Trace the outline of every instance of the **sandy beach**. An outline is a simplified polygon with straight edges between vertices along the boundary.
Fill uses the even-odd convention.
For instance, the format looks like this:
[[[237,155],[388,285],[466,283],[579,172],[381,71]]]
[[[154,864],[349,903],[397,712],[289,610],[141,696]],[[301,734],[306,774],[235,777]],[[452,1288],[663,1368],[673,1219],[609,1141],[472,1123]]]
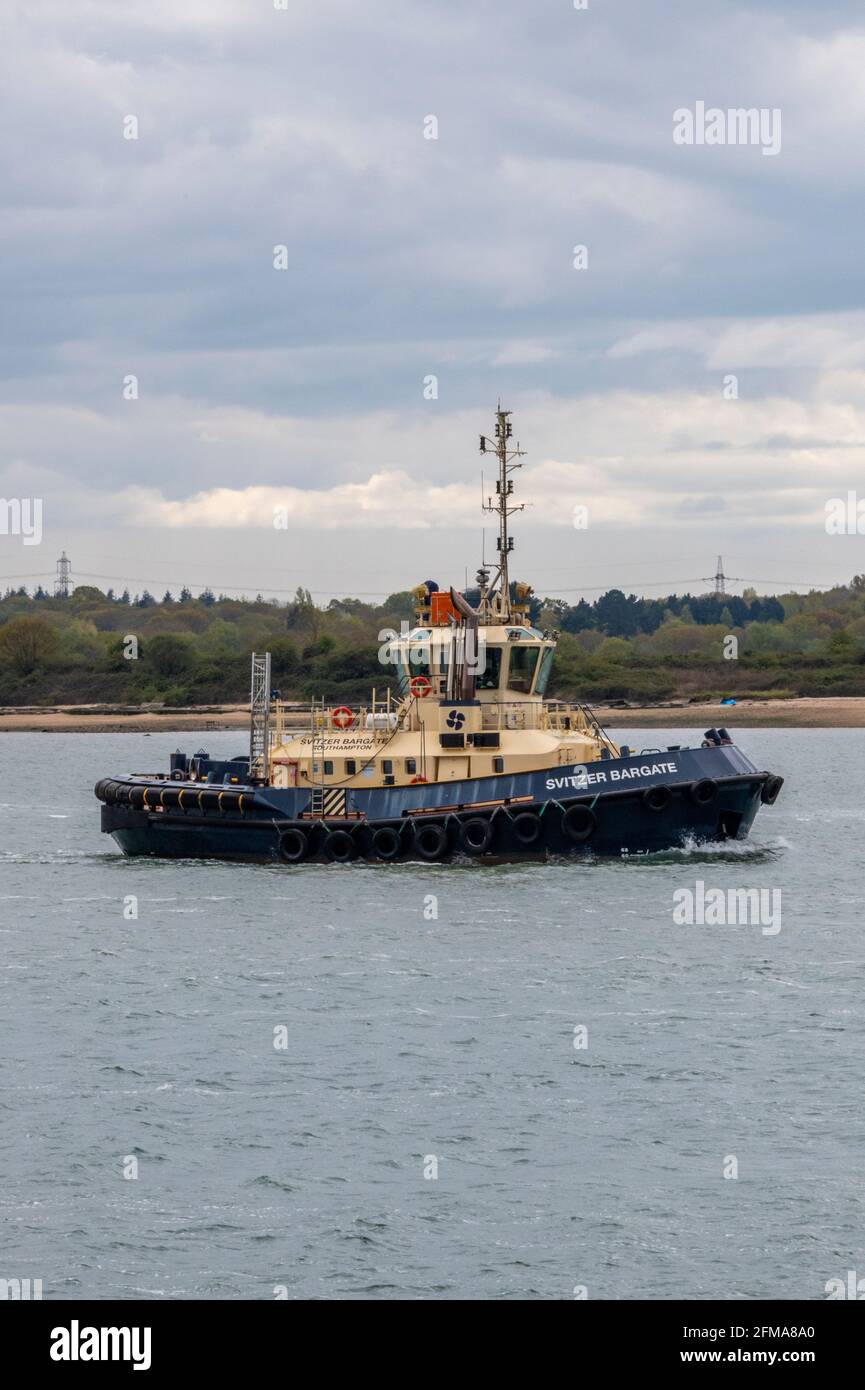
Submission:
[[[865,727],[865,697],[837,697],[755,701],[743,700],[733,707],[722,707],[717,704],[675,704],[647,707],[594,707],[598,720],[610,729],[641,727],[787,727]],[[0,711],[0,732],[43,732],[47,733],[106,732],[206,731],[248,727],[248,709],[241,705],[196,707],[180,711],[149,708],[131,709],[96,705],[39,709],[34,707]],[[297,727],[305,722],[298,716]]]
[[[666,727],[699,726],[701,730],[711,727],[825,727],[854,728],[865,727],[865,697],[797,698],[781,700],[742,700],[732,707],[712,703],[686,704],[621,709],[595,706],[594,711],[600,722],[612,729],[626,727]]]
[[[249,708],[240,705],[196,707],[181,711],[146,708],[133,709],[99,706],[69,706],[43,709],[31,708],[1,710],[0,715],[0,732],[33,732],[56,733],[84,732],[93,733],[179,731],[204,731],[247,727],[249,723]]]

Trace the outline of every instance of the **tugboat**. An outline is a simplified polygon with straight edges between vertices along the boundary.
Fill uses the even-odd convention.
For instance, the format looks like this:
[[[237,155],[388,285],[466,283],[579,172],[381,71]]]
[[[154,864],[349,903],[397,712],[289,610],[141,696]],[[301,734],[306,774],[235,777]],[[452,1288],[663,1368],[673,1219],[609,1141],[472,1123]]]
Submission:
[[[271,689],[270,654],[252,654],[250,754],[227,761],[175,752],[168,773],[107,778],[96,784],[102,824],[126,855],[263,862],[442,861],[458,856],[491,860],[648,854],[699,842],[746,838],[760,804],[774,804],[784,779],[756,768],[723,728],[707,730],[701,746],[635,749],[614,744],[584,704],[545,699],[558,637],[531,624],[528,586],[509,582],[510,517],[523,507],[515,503],[513,474],[524,452],[511,444],[511,413],[497,408],[494,440],[481,436],[481,452],[494,454],[498,467],[496,493],[483,506],[498,516],[496,565],[479,570],[473,605],[464,594],[428,581],[415,588],[415,624],[388,636],[379,655],[396,671],[395,688],[359,707],[313,702],[303,729],[289,728],[290,712]]]

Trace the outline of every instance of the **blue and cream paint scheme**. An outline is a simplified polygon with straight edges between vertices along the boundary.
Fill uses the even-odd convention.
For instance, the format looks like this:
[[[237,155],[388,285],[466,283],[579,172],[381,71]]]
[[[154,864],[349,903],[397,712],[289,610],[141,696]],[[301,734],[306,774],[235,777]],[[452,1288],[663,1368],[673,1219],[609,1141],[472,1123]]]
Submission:
[[[301,716],[269,691],[269,660],[253,656],[250,755],[227,762],[177,753],[167,773],[102,779],[95,790],[103,804],[102,826],[129,855],[338,862],[363,859],[540,858],[553,854],[625,854],[669,849],[693,839],[737,839],[747,834],[759,804],[775,801],[783,779],[757,769],[722,728],[707,730],[699,747],[633,750],[615,744],[584,704],[547,698],[558,633],[538,626],[530,586],[509,581],[510,519],[515,510],[512,475],[523,452],[512,444],[509,412],[497,409],[495,439],[481,438],[481,448],[497,458],[499,477],[487,509],[498,515],[497,565],[479,569],[473,598],[427,581],[415,587],[415,624],[383,635],[379,655],[389,681],[363,705],[315,704]]]

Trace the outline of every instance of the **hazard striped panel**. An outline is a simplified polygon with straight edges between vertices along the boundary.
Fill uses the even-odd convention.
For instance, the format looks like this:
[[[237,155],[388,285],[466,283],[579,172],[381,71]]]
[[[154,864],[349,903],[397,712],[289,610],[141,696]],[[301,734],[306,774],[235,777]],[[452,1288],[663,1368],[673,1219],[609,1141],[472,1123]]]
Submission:
[[[323,795],[323,816],[328,817],[341,817],[346,815],[346,789],[335,788],[333,789],[325,789]]]

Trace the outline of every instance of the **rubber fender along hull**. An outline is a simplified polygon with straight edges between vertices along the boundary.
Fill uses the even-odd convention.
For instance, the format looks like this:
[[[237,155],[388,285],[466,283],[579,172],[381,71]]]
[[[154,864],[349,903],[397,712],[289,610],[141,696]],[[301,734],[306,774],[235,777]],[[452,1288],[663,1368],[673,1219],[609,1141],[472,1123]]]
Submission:
[[[101,807],[102,827],[128,856],[280,863],[290,867],[307,863],[444,862],[456,858],[477,860],[543,860],[550,856],[625,856],[671,850],[693,841],[720,841],[747,837],[771,774],[756,772],[719,780],[692,795],[693,784],[674,784],[662,809],[646,805],[639,789],[592,796],[568,796],[510,806],[498,805],[455,813],[435,812],[385,819],[288,819],[278,817],[251,792],[243,800],[241,814],[232,808],[196,811],[168,805],[157,811],[113,797]],[[526,815],[537,816],[536,837],[528,845],[525,838]],[[302,844],[295,831],[300,830],[307,846],[299,859],[285,852]],[[488,835],[480,834],[478,820],[488,822]]]

